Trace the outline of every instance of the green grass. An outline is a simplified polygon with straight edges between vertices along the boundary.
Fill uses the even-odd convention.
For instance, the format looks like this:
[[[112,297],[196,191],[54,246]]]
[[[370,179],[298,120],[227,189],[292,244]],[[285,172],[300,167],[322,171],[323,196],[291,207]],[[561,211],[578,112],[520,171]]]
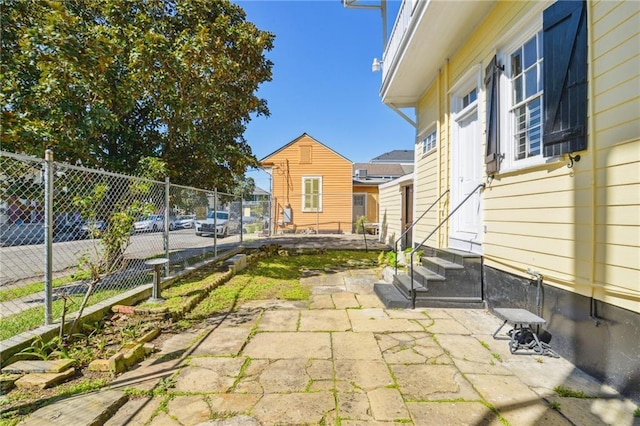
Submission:
[[[584,398],[593,398],[582,391],[577,391],[567,387],[561,386],[556,386],[553,390],[555,391],[557,395],[561,397]]]
[[[640,407],[638,408],[636,408],[633,413],[633,416],[637,418],[640,418]]]
[[[19,334],[36,328],[44,324],[44,304],[40,305],[6,317],[0,323],[0,340],[4,340]],[[93,305],[116,295],[121,292],[118,290],[106,290],[104,291],[98,291],[93,294],[89,300],[88,306]],[[76,311],[82,301],[84,294],[70,296],[71,300],[67,302],[67,318],[71,312]],[[52,302],[52,315],[54,319],[60,318],[62,314],[64,301],[61,298]]]
[[[228,283],[213,290],[190,314],[188,318],[195,319],[205,318],[212,314],[227,311],[249,300],[279,299],[284,300],[308,300],[311,294],[310,289],[299,284],[303,270],[323,270],[330,267],[346,266],[355,261],[364,261],[370,265],[375,264],[377,254],[369,252],[339,251],[330,251],[322,254],[283,256],[273,256],[259,261],[231,279]]]
[[[40,281],[9,289],[0,290],[0,302],[5,302],[9,301],[42,291],[44,291],[44,281]],[[55,288],[63,286],[83,279],[88,278],[88,274],[84,273],[83,274],[77,273],[54,279],[52,283],[52,287]]]

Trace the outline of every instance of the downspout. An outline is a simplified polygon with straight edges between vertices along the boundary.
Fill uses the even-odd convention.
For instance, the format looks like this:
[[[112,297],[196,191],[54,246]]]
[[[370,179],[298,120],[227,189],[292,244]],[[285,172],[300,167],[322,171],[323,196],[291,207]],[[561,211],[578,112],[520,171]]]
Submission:
[[[442,127],[440,117],[442,105],[442,84],[441,80],[442,76],[442,69],[439,68],[437,78],[437,105],[436,124],[437,138],[436,142],[437,154],[437,190],[438,196],[442,196],[442,160],[441,162],[442,150],[441,144],[442,136]],[[439,227],[437,235],[437,241],[438,249],[441,245],[442,239],[442,231]],[[437,210],[439,213],[441,209],[439,205]],[[440,220],[439,216],[438,220]]]
[[[444,162],[446,167],[450,167],[449,158],[450,146],[451,140],[449,132],[450,106],[449,102],[450,100],[449,96],[445,95],[444,100],[444,125],[446,134],[447,148],[443,154],[445,160]],[[448,93],[449,83],[449,59],[445,60],[444,77],[444,87],[445,93]],[[450,174],[449,169],[444,170],[446,180],[445,187],[450,190],[450,181],[449,183]],[[447,229],[443,231],[445,240],[448,237],[448,225]],[[444,208],[442,211],[442,216],[447,216]],[[446,208],[450,207],[450,203],[446,201]]]
[[[589,95],[588,106],[589,115],[588,120],[588,145],[591,150],[591,204],[591,264],[590,279],[591,283],[590,298],[590,310],[589,317],[594,323],[596,327],[600,324],[600,320],[597,316],[596,309],[595,290],[596,268],[596,239],[597,235],[596,228],[596,199],[597,195],[596,186],[596,157],[595,128],[594,124],[595,118],[594,98],[593,39],[592,5],[591,1],[586,1],[587,13],[587,22],[588,62],[587,66],[588,70],[588,91]]]

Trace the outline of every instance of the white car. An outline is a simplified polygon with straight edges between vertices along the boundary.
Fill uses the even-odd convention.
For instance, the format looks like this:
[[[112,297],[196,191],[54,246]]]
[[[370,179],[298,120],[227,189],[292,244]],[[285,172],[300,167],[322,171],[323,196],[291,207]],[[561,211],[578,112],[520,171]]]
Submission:
[[[229,213],[224,211],[212,211],[208,213],[206,220],[197,220],[194,222],[195,230],[196,236],[211,235],[215,234],[217,236],[226,237],[228,233],[228,229]]]
[[[182,229],[191,228],[194,226],[195,219],[195,215],[181,215],[176,218],[175,224],[176,228]]]
[[[164,215],[159,215],[153,214],[146,217],[140,219],[134,223],[134,232],[155,232],[164,230]]]

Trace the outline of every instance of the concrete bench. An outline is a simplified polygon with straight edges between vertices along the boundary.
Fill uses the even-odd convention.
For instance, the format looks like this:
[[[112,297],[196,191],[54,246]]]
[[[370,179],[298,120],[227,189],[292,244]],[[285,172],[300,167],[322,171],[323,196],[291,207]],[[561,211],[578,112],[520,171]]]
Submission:
[[[529,350],[537,354],[558,357],[551,349],[547,343],[540,340],[537,333],[532,327],[546,324],[546,320],[524,309],[514,308],[495,308],[494,314],[504,321],[493,334],[493,339],[501,339],[498,334],[507,323],[511,324],[514,327],[506,333],[508,337],[502,338],[509,341],[509,349],[512,354],[521,349]]]

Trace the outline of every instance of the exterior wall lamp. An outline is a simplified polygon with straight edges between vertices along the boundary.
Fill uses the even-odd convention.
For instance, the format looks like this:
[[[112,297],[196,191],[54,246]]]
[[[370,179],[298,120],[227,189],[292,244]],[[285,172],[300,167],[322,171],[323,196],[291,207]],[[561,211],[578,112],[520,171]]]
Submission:
[[[372,63],[371,68],[372,72],[379,72],[383,63],[383,61],[378,59],[379,58],[374,58]]]

